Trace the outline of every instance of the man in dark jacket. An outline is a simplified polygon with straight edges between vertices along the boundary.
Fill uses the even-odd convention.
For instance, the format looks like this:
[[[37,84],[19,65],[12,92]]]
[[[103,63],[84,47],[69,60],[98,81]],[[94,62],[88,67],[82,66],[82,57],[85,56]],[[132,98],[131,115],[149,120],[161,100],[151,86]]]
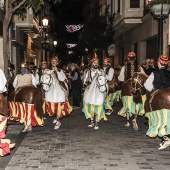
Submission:
[[[81,96],[82,81],[81,80],[80,73],[75,63],[71,63],[70,65],[71,73],[70,77],[71,81],[71,87],[72,93],[73,105],[74,109],[80,108]]]
[[[165,88],[170,87],[170,71],[168,68],[167,70],[167,65],[169,62],[168,57],[164,55],[160,55],[162,56],[159,56],[158,61],[158,66],[159,70],[156,71],[151,73],[150,75],[144,84],[144,86],[148,91],[152,91],[157,89],[161,89]],[[159,150],[161,150],[167,148],[169,145],[170,147],[170,135],[165,135],[162,137],[162,141],[160,145]]]
[[[159,70],[152,72],[146,81],[144,85],[147,90],[150,91],[151,91],[155,89],[162,89],[170,86],[170,72],[167,68],[167,65],[169,61],[167,56],[161,55],[160,57],[159,55],[158,62],[158,66]]]

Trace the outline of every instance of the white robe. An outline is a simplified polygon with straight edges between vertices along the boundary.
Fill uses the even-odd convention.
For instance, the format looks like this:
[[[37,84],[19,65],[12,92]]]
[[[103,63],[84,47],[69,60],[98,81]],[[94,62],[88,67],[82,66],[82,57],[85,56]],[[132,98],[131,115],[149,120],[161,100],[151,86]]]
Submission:
[[[5,76],[2,70],[0,68],[0,93],[2,93],[7,91],[6,86],[7,81]]]

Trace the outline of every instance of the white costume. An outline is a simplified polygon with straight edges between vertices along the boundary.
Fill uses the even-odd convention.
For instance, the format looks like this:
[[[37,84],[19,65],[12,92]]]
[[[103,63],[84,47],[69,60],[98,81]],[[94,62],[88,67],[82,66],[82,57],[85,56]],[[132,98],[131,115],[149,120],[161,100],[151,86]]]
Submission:
[[[145,83],[144,84],[145,89],[149,90],[147,91],[152,91],[154,88],[153,84],[154,78],[154,76],[153,71],[147,79]]]
[[[91,69],[89,70],[88,70],[85,76],[84,80],[84,84],[86,84],[88,82],[92,82],[93,78],[97,72],[98,73],[100,74],[100,70],[97,69],[93,70],[95,69]]]
[[[66,80],[67,82],[67,78],[64,72],[62,71],[64,70],[59,70],[61,71],[55,71],[57,74],[59,81],[65,81]]]
[[[114,70],[111,66],[107,74],[106,75],[107,82],[108,81],[112,81],[114,74]],[[103,68],[106,73],[106,68],[106,67]]]
[[[5,86],[7,82],[6,78],[2,70],[0,68],[0,93],[3,93],[7,91],[6,86]]]
[[[118,77],[118,80],[122,82],[126,81],[125,80],[125,67],[124,65],[121,69],[120,73]],[[141,73],[145,73],[142,67],[140,67],[140,71]]]

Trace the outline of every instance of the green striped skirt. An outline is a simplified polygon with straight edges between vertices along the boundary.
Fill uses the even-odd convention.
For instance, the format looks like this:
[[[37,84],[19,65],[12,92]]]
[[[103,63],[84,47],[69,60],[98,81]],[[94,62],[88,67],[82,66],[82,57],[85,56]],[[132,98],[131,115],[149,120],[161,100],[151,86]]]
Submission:
[[[144,113],[145,115],[144,104],[146,100],[146,95],[142,95],[142,103],[140,103],[136,104],[133,100],[133,96],[123,96],[122,99],[123,106],[119,112],[118,111],[118,115],[123,116],[121,117],[126,117],[126,112],[128,109],[130,117],[134,114],[137,114],[142,116]]]
[[[170,110],[166,109],[161,109],[163,110],[159,110],[146,113],[146,115],[145,115],[148,119],[149,124],[149,128],[146,134],[147,136],[148,134],[148,136],[153,138],[157,136],[161,137],[165,135],[169,135],[170,133]]]
[[[120,97],[121,93],[121,90],[120,90],[118,91],[117,91],[114,93],[109,94],[106,99],[104,105],[105,109],[113,110],[112,107],[113,106],[115,102],[119,102]]]
[[[85,115],[86,119],[93,118],[95,116],[97,116],[97,120],[98,122],[102,119],[104,119],[106,121],[107,119],[105,115],[105,112],[104,105],[95,105],[83,102],[83,106],[82,111]]]

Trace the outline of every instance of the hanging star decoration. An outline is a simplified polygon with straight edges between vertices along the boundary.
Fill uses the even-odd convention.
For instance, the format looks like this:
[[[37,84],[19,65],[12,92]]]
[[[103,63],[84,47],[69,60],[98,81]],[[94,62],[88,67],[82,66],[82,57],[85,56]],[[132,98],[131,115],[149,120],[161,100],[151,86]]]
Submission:
[[[82,24],[78,24],[80,25],[65,25],[66,27],[66,31],[70,33],[72,33],[81,29],[84,25]]]
[[[67,43],[67,45],[66,43],[67,48],[72,48],[78,45],[76,44]]]

